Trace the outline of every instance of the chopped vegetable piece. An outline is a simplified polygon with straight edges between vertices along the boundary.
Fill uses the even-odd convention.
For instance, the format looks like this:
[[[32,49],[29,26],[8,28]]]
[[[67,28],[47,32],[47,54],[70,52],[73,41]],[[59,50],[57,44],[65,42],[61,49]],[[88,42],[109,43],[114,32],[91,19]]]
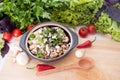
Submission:
[[[62,39],[62,37],[59,33],[56,37],[56,39],[60,42]]]
[[[35,36],[34,34],[30,34],[29,39],[32,40],[36,37]]]
[[[52,45],[54,46],[58,44],[60,42],[58,40],[54,40]]]
[[[39,49],[37,52],[37,57],[40,58],[42,53],[41,49],[40,51]]]
[[[48,29],[47,27],[45,32],[48,33],[46,34],[53,33],[53,30],[48,27]]]
[[[38,44],[43,44],[44,42],[43,38],[41,38],[39,37],[37,41]]]

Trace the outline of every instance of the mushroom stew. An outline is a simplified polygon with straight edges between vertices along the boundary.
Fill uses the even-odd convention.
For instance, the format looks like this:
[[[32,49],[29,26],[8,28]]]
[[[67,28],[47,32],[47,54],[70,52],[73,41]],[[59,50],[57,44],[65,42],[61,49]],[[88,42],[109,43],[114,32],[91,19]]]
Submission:
[[[70,37],[67,32],[63,29],[59,27],[55,26],[44,26],[46,27],[41,27],[33,32],[33,33],[30,34],[27,42],[29,51],[35,56],[38,58],[49,59],[58,57],[63,54],[69,49],[70,45]]]

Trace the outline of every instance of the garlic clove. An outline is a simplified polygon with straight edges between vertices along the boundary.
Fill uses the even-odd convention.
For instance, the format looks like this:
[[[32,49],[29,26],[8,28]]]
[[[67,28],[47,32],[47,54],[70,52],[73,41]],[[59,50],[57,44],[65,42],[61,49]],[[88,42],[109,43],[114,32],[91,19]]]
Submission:
[[[16,60],[17,64],[22,65],[26,65],[28,63],[29,59],[28,55],[23,52],[20,53],[16,56]]]
[[[84,53],[85,53],[85,49],[78,49],[80,50],[76,50],[75,55],[75,56],[79,58],[83,57]]]

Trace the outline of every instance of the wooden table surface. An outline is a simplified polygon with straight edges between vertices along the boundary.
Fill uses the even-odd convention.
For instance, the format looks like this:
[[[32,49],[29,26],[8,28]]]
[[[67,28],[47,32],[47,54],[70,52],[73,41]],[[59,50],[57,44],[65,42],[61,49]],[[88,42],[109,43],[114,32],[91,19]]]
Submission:
[[[12,62],[12,57],[13,59],[12,52],[13,51],[9,51],[9,52],[6,56],[5,62],[1,71],[0,72],[0,80],[9,80],[7,79],[14,80],[120,80],[120,43],[113,41],[115,40],[111,40],[107,39],[109,40],[96,40],[91,48],[86,48],[85,51],[85,55],[83,56],[91,57],[93,58],[95,62],[95,67],[90,70],[84,71],[86,70],[76,69],[68,70],[51,74],[50,75],[42,76],[36,76],[36,71],[34,70],[29,70],[25,68],[27,67],[34,66],[39,63],[43,63],[44,62],[40,62],[32,59],[30,59],[29,65],[28,63],[26,66],[21,66],[17,64]],[[49,63],[48,64],[58,67],[59,67],[63,66],[68,65],[75,62],[79,60],[79,58],[76,58],[75,53],[75,52],[77,49],[76,48],[72,50],[67,56],[60,60]],[[80,44],[81,43],[86,40],[80,40]],[[18,42],[19,44],[19,39]]]

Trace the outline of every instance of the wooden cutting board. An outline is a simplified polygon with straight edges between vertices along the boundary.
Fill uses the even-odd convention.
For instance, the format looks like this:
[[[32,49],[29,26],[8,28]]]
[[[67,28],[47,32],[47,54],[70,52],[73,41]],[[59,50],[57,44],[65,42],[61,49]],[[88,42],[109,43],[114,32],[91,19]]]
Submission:
[[[0,80],[120,80],[120,43],[116,42],[112,40],[96,40],[91,48],[86,48],[85,50],[85,54],[84,56],[92,57],[93,58],[95,62],[95,67],[90,70],[84,71],[86,70],[76,69],[68,70],[51,74],[50,75],[42,76],[36,76],[36,71],[34,70],[29,70],[25,68],[28,67],[34,66],[39,63],[43,63],[32,59],[31,59],[29,63],[25,66],[21,66],[17,64],[12,62],[13,57],[12,56],[12,51],[9,51],[9,52],[6,56],[5,62],[3,66],[3,68],[0,72]],[[59,67],[71,64],[79,60],[80,59],[75,57],[75,51],[77,50],[76,48],[72,50],[67,56],[60,60],[53,62],[47,64],[49,64],[54,66]],[[85,40],[81,40],[82,43]]]

